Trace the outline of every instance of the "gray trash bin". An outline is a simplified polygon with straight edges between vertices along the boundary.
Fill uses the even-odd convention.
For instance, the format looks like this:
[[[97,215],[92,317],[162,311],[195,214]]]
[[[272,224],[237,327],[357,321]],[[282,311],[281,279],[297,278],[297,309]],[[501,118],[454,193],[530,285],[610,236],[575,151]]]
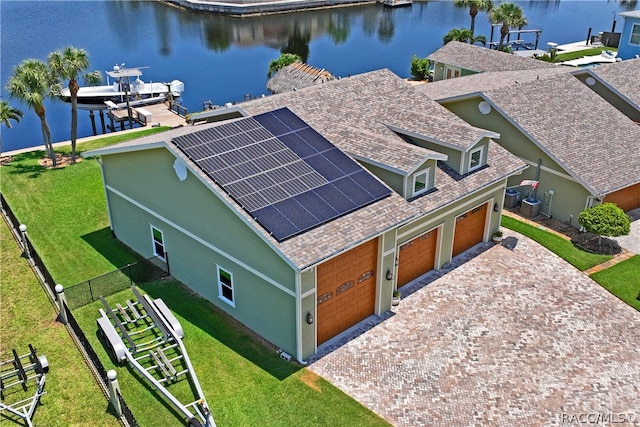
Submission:
[[[507,189],[505,193],[504,206],[504,208],[509,209],[516,208],[520,197],[520,192],[517,191],[512,189]]]

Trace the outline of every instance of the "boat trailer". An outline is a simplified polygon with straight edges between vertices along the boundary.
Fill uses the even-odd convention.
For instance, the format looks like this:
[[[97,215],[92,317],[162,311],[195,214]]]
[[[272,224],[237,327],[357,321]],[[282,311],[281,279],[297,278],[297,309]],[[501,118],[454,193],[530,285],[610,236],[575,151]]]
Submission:
[[[45,355],[38,356],[36,350],[29,343],[29,353],[19,356],[15,349],[12,350],[14,358],[0,363],[0,396],[2,401],[0,403],[0,412],[7,411],[18,417],[23,418],[29,427],[33,427],[32,418],[36,407],[39,402],[41,396],[45,394],[44,388],[49,365]],[[21,385],[24,392],[28,392],[28,384],[31,380],[35,381],[36,389],[35,394],[31,397],[12,403],[5,403],[5,398],[6,390],[15,386]]]
[[[133,302],[128,299],[124,305],[118,303],[115,308],[110,307],[104,298],[100,297],[104,308],[99,309],[100,316],[97,320],[98,330],[113,359],[119,364],[128,362],[145,378],[178,410],[185,416],[189,427],[215,427],[215,423],[182,340],[184,333],[182,327],[161,298],[152,299],[146,294],[142,295],[135,285],[131,287],[137,301]],[[197,400],[184,405],[167,389],[166,385],[176,381],[183,375],[187,375]]]

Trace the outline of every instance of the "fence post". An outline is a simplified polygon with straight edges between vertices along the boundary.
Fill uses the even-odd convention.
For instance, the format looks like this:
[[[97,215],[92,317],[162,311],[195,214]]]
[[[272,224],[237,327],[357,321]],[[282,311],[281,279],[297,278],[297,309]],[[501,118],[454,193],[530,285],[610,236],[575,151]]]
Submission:
[[[117,372],[112,369],[107,372],[108,383],[109,395],[110,401],[118,417],[122,417],[122,410],[118,396],[120,392],[119,384],[117,378]]]
[[[27,227],[25,224],[21,224],[20,223],[19,228],[23,250],[23,254],[26,258],[30,259],[31,258],[29,249],[27,241],[27,232],[26,234]]]
[[[66,298],[64,294],[64,287],[60,284],[55,285],[56,297],[58,303],[59,309],[59,318],[60,322],[66,325],[68,322],[66,309],[67,305]]]

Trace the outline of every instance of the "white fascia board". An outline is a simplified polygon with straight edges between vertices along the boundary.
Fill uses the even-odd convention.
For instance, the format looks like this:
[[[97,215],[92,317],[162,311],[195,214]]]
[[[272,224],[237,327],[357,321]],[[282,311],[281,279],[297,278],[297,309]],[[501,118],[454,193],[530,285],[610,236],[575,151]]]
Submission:
[[[401,128],[387,123],[384,124],[392,131],[412,137],[424,140],[435,144],[440,145],[459,151],[463,151],[463,148],[459,146],[442,141],[436,138],[431,137]],[[433,158],[439,160],[446,160],[446,157],[447,156],[441,153],[434,152]],[[445,159],[442,159],[443,155]]]
[[[161,148],[165,146],[164,140],[157,141],[143,144],[134,145],[136,144],[128,145],[124,145],[120,146],[116,145],[111,147],[100,148],[84,152],[80,155],[84,158],[114,154],[126,153],[151,149]]]

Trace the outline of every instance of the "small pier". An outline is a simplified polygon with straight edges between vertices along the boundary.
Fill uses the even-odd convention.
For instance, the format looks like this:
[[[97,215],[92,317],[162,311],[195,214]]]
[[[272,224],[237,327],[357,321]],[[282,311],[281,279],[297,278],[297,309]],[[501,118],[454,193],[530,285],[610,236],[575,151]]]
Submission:
[[[168,126],[173,127],[186,124],[185,117],[187,114],[187,109],[180,104],[174,103],[168,101],[158,102],[152,104],[136,105],[132,103],[128,106],[125,104],[116,104],[110,101],[105,101],[106,110],[99,111],[102,134],[106,134],[108,130],[112,132],[131,129],[135,126],[139,127],[152,126]],[[94,136],[99,134],[96,125],[95,114],[90,110],[90,117]],[[105,111],[110,124],[106,124],[104,111]]]

